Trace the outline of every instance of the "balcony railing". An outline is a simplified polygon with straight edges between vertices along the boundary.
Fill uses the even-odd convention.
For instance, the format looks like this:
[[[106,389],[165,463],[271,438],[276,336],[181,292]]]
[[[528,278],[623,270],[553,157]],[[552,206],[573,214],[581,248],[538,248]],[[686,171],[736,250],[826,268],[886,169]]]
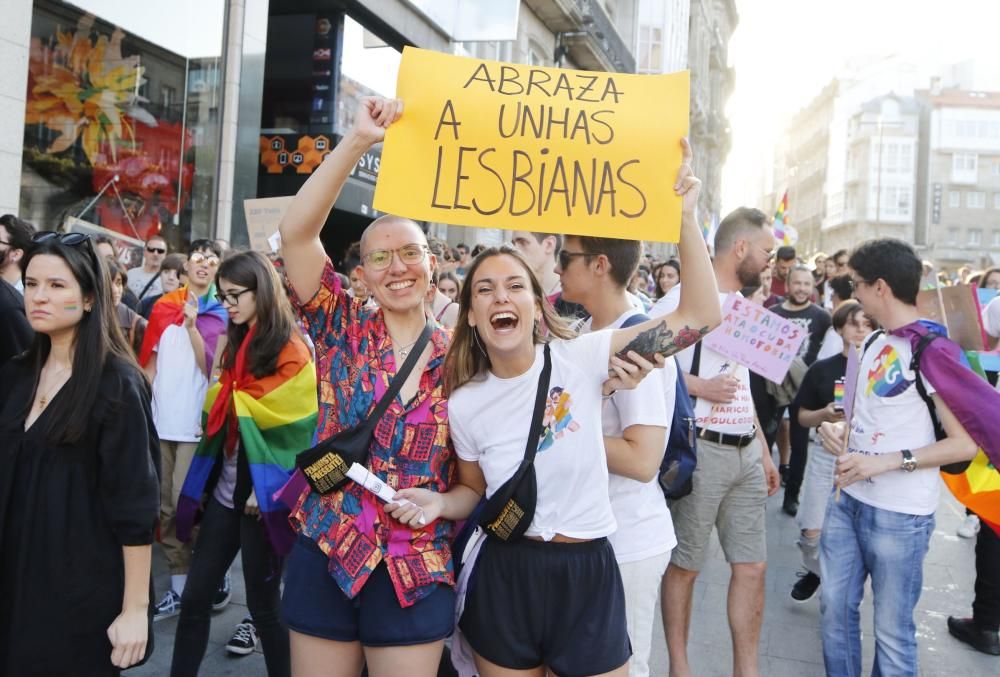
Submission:
[[[635,57],[601,3],[596,0],[525,0],[525,2],[547,27],[557,33],[557,62],[564,53],[581,69],[620,72],[635,72]]]

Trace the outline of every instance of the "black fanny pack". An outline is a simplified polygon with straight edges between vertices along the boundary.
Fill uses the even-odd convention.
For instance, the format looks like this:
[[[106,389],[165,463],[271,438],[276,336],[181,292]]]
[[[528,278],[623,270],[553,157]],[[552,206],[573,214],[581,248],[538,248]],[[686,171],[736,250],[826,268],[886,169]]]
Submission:
[[[537,500],[537,485],[533,462],[538,446],[551,372],[550,347],[546,344],[544,348],[544,365],[539,378],[534,409],[523,459],[512,477],[505,482],[486,502],[479,519],[479,524],[488,535],[502,541],[508,542],[520,539],[532,522]]]
[[[434,322],[430,318],[409,355],[390,383],[388,388],[367,418],[357,425],[333,435],[310,449],[296,455],[296,467],[300,469],[313,490],[320,494],[327,494],[341,487],[348,480],[347,473],[352,464],[366,465],[372,438],[376,427],[422,354],[433,330]]]

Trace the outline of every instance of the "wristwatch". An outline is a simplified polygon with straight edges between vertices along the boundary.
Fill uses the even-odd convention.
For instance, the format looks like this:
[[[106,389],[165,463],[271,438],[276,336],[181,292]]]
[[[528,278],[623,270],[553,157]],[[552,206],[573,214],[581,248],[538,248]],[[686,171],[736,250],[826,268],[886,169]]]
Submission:
[[[908,472],[912,472],[917,469],[917,461],[908,449],[903,449],[901,452],[903,458],[901,466],[902,470]]]

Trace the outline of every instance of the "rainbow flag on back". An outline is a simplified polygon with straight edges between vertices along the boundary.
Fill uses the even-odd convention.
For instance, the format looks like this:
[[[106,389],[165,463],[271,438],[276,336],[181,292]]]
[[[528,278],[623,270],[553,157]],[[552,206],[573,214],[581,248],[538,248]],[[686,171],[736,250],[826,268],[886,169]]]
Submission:
[[[188,286],[183,286],[173,292],[167,293],[157,300],[152,309],[138,358],[140,366],[146,366],[165,329],[172,325],[181,325],[184,320],[183,309],[189,298]],[[196,328],[203,338],[207,364],[212,365],[218,339],[225,331],[228,319],[228,315],[220,302],[214,297],[215,289],[214,283],[205,295],[198,298],[198,313],[195,323]]]
[[[775,214],[773,228],[776,241],[784,245],[788,245],[792,244],[790,234],[790,230],[788,226],[790,218],[788,214],[788,193],[786,190]]]
[[[296,455],[311,445],[317,422],[317,398],[315,366],[309,350],[301,338],[294,336],[285,346],[279,355],[275,372],[260,379],[255,378],[246,367],[246,350],[252,336],[252,329],[237,352],[235,369],[223,371],[219,381],[208,390],[203,410],[203,428],[205,432],[197,448],[182,489],[177,508],[177,535],[183,541],[189,540],[204,495],[215,489],[207,485],[214,469],[226,453],[232,453],[237,435],[247,461],[252,483],[269,543],[276,554],[286,554],[292,547],[294,535],[288,522],[288,508],[274,499],[274,494],[287,482],[293,471]]]

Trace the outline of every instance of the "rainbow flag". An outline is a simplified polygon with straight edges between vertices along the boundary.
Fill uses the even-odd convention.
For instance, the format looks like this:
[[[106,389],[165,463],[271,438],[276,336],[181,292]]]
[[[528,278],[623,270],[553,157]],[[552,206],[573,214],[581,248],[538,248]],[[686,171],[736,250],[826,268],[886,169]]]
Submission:
[[[141,366],[146,366],[165,329],[172,325],[181,325],[184,320],[183,308],[188,299],[188,288],[184,286],[172,292],[165,294],[154,304],[144,336],[138,359]],[[204,341],[207,365],[212,364],[218,339],[225,332],[228,316],[221,303],[214,297],[215,285],[213,284],[205,295],[198,299],[198,313],[195,324]]]
[[[957,500],[977,514],[983,522],[1000,535],[1000,473],[981,448],[966,471],[960,475],[940,474],[943,480]]]
[[[269,543],[276,554],[286,554],[291,548],[295,535],[288,524],[288,509],[273,496],[288,480],[294,469],[296,455],[311,445],[317,422],[317,395],[315,366],[308,348],[300,337],[294,336],[279,353],[276,371],[258,380],[246,367],[246,350],[252,334],[244,338],[232,370],[224,370],[219,380],[208,391],[203,409],[203,428],[205,432],[196,450],[177,504],[177,535],[182,540],[188,540],[201,507],[203,495],[214,490],[208,483],[215,467],[227,453],[232,453],[237,435],[248,463],[250,476]]]
[[[786,190],[775,214],[773,228],[776,241],[783,245],[792,245],[789,224],[790,218],[788,214],[788,193]]]

